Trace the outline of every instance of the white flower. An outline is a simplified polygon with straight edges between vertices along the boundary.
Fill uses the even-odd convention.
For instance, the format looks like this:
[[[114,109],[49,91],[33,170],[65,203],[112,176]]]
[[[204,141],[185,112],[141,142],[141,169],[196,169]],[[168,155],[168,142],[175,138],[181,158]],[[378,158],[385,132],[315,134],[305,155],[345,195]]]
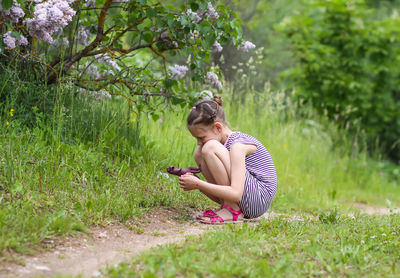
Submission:
[[[222,87],[222,85],[218,78],[218,76],[216,74],[212,72],[208,72],[205,78],[206,82],[217,87],[219,89],[223,88]]]
[[[374,235],[369,238],[374,239],[377,237]]]
[[[188,70],[188,68],[187,66],[183,66],[175,64],[174,66],[169,66],[170,71],[171,69],[172,74],[175,78],[180,77],[178,78],[183,78]]]
[[[241,44],[238,48],[238,50],[244,50],[242,51],[247,52],[251,49],[254,49],[256,47],[253,43],[249,41],[245,41],[245,42]]]
[[[381,236],[386,237],[386,234],[384,233],[381,234],[383,235]]]

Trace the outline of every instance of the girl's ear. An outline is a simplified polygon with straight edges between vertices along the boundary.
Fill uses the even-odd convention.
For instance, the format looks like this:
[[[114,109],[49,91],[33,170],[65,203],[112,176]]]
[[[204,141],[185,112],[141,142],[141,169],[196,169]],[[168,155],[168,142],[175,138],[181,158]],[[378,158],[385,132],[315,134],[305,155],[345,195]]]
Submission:
[[[219,122],[215,122],[214,125],[220,133],[221,132],[222,132],[223,127],[221,123]]]

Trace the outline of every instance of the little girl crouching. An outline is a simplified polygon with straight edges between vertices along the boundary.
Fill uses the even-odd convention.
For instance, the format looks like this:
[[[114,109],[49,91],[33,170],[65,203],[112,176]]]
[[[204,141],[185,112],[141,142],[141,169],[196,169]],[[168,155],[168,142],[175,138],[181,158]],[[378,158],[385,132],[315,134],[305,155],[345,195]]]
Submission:
[[[222,99],[216,95],[213,100],[203,100],[195,104],[190,113],[187,120],[187,126],[193,137],[197,139],[198,146],[194,153],[194,158],[206,180],[204,181],[189,173],[179,176],[179,182],[182,189],[187,190],[197,189],[221,206],[218,211],[206,210],[199,216],[201,223],[214,224],[241,222],[245,219],[257,218],[265,213],[273,201],[277,187],[277,180],[275,168],[272,159],[263,144],[253,137],[238,131],[231,131],[228,126],[222,106]]]

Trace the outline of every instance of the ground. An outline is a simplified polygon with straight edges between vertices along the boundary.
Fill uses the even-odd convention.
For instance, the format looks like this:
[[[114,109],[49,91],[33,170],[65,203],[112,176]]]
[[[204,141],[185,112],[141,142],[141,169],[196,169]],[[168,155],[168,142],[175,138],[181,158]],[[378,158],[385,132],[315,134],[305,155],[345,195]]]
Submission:
[[[101,269],[111,265],[115,265],[145,250],[158,245],[181,241],[188,235],[199,235],[207,231],[223,228],[219,226],[200,224],[193,219],[184,221],[176,219],[177,212],[167,208],[159,208],[153,210],[146,215],[141,222],[132,228],[119,224],[111,224],[107,226],[99,226],[91,227],[87,233],[56,240],[48,240],[42,243],[47,249],[32,256],[25,256],[21,258],[21,264],[3,262],[0,266],[0,277],[29,277],[42,276],[49,277],[60,274],[91,276],[97,276],[101,274]],[[380,207],[375,207],[358,203],[353,206],[366,214],[386,214],[400,212]],[[287,217],[288,221],[305,221],[304,216],[291,215]],[[271,218],[282,214],[269,212],[262,217]]]

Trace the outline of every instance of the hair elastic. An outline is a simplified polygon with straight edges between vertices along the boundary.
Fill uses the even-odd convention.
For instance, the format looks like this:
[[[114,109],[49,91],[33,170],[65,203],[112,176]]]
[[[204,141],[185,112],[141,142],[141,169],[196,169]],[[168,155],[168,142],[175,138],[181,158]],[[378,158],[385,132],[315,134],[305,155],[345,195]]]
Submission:
[[[194,106],[193,105],[192,110],[196,110],[196,106]]]

